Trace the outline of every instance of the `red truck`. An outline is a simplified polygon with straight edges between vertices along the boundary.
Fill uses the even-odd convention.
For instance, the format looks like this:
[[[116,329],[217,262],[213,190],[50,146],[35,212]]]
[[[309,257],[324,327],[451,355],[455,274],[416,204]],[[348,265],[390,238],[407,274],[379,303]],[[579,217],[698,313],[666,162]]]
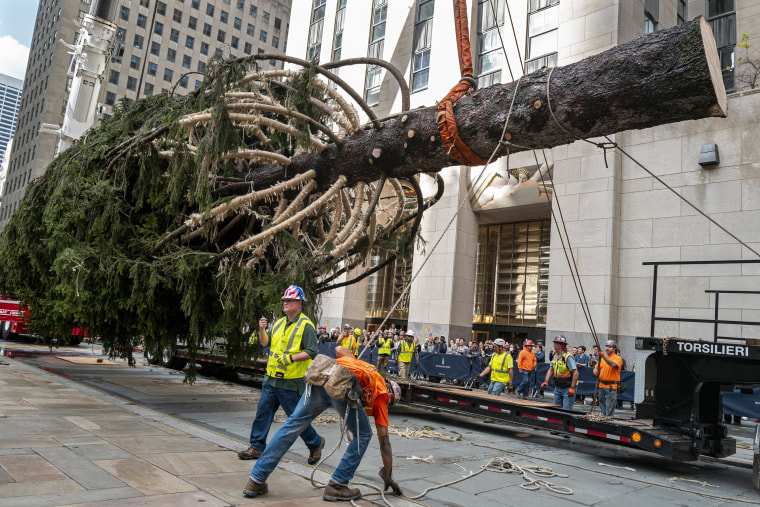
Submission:
[[[18,299],[4,296],[0,296],[0,318],[2,339],[6,339],[12,334],[28,336],[29,315],[30,315],[28,306]]]

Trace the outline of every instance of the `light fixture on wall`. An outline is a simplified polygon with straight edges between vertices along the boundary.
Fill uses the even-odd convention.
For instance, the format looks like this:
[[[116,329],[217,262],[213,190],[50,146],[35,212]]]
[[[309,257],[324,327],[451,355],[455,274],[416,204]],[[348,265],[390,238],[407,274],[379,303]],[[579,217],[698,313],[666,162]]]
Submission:
[[[698,164],[704,167],[708,166],[718,165],[720,162],[718,146],[717,144],[706,144],[702,145],[700,153]]]

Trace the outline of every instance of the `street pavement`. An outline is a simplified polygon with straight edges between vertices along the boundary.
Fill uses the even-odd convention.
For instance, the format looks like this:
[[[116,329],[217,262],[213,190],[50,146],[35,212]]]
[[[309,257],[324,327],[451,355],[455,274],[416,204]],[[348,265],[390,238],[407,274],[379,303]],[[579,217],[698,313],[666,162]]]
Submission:
[[[98,349],[85,346],[50,351],[45,347],[0,343],[7,355],[0,366],[0,506],[49,505],[308,505],[323,504],[320,489],[315,489],[308,480],[314,468],[306,465],[307,448],[298,440],[269,481],[270,494],[247,500],[241,493],[253,462],[238,460],[236,452],[245,448],[260,390],[251,385],[200,376],[194,385],[185,384],[184,373],[144,364],[129,369],[121,360],[105,360]],[[428,488],[455,481],[461,482],[430,491],[418,501],[389,497],[390,506],[420,505],[449,506],[553,505],[725,505],[760,504],[760,494],[751,486],[751,439],[753,428],[748,422],[730,429],[741,446],[731,460],[702,460],[692,463],[670,463],[650,454],[577,437],[569,438],[526,427],[487,422],[470,416],[395,406],[390,416],[395,476],[408,497],[419,495]],[[377,472],[381,464],[378,442],[374,438],[355,478],[358,482],[379,485]],[[316,422],[315,429],[326,438],[325,456],[333,450],[340,439],[338,415],[328,413]],[[517,467],[546,467],[560,476],[549,477],[533,491],[527,489]],[[343,452],[345,443],[317,471],[314,479],[325,484]],[[495,459],[511,468],[511,473],[485,470],[481,467]],[[285,418],[280,412],[269,436],[273,435]],[[359,504],[381,503],[379,496],[370,496]]]

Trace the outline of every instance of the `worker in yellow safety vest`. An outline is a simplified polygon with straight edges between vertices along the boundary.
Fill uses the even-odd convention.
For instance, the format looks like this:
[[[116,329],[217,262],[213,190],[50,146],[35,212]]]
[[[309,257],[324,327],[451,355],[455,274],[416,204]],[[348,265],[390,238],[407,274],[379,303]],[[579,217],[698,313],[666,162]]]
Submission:
[[[553,340],[554,354],[542,388],[547,387],[550,379],[553,375],[555,384],[554,393],[554,404],[566,409],[571,410],[575,399],[575,389],[579,375],[575,361],[573,357],[567,350],[567,340],[563,335],[559,335]]]
[[[393,341],[389,331],[380,334],[377,342],[378,348],[377,371],[382,375],[386,374],[388,363],[393,345]]]
[[[415,351],[414,336],[414,330],[407,330],[403,341],[399,343],[398,355],[399,369],[399,376],[402,378],[409,378],[410,366]]]
[[[285,316],[276,321],[268,334],[267,329],[268,323],[266,318],[262,317],[259,322],[259,339],[262,346],[270,348],[265,376],[255,418],[252,424],[249,448],[238,453],[239,458],[246,460],[259,458],[266,447],[268,433],[276,411],[281,406],[288,416],[292,414],[305,390],[304,374],[318,352],[316,329],[312,321],[302,313],[303,302],[307,301],[303,289],[296,285],[290,285],[282,298]],[[313,465],[319,462],[325,441],[310,425],[300,434],[310,452],[308,463]]]
[[[341,346],[350,350],[354,355],[356,357],[358,353],[359,336],[362,332],[358,328],[354,330],[349,324],[345,324],[343,333],[341,337],[338,341],[338,346]]]
[[[507,349],[505,340],[500,338],[493,341],[497,349],[491,357],[489,365],[480,373],[479,377],[482,378],[490,372],[491,373],[490,384],[487,393],[496,396],[500,396],[508,384],[510,392],[513,390],[512,378],[513,370],[513,360],[512,356]]]

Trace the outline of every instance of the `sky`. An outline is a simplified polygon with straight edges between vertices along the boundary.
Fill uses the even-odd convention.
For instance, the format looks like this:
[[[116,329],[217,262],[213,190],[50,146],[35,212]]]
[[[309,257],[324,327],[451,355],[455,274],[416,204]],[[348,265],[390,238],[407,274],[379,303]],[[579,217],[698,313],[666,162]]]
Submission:
[[[8,75],[23,80],[31,42],[38,5],[38,1],[32,0],[0,0],[0,73]]]

